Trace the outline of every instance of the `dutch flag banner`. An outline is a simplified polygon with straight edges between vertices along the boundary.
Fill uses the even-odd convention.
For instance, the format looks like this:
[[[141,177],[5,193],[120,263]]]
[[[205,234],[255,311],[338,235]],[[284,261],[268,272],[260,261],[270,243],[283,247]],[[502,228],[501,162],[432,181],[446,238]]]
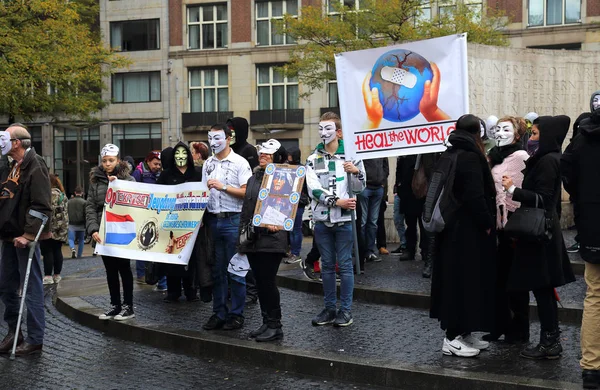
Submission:
[[[127,245],[136,238],[136,226],[134,221],[130,215],[120,215],[105,211],[105,220],[106,224],[105,229],[106,233],[105,244],[122,245]]]

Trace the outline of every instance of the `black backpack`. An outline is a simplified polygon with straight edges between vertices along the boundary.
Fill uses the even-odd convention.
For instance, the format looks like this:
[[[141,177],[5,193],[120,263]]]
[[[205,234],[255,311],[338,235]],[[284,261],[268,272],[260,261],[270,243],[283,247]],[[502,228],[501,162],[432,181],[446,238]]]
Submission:
[[[443,153],[437,162],[430,180],[424,204],[422,217],[423,227],[429,232],[434,233],[438,233],[444,230],[445,226],[454,220],[456,212],[460,208],[461,204],[454,195],[453,187],[455,178],[457,159],[462,150],[451,147]]]

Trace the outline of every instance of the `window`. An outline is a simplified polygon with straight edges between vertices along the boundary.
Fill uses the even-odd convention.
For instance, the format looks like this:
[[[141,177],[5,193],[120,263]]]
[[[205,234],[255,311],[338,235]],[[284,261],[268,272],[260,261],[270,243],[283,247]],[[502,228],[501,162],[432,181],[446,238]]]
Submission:
[[[328,107],[338,107],[339,105],[339,99],[338,94],[337,81],[330,81],[328,84],[328,99],[329,103]]]
[[[295,44],[296,42],[292,37],[282,34],[277,34],[276,29],[272,20],[282,20],[284,14],[288,14],[298,16],[298,0],[273,0],[271,1],[257,1],[256,6],[257,40],[257,45],[274,45]]]
[[[188,45],[189,49],[208,49],[225,48],[228,44],[228,39],[227,4],[218,4],[216,5],[209,5],[190,7],[188,9],[188,32],[189,38]]]
[[[137,163],[144,159],[151,150],[162,150],[161,123],[138,123],[134,124],[118,124],[112,125],[112,143],[119,147],[123,155],[131,155]]]
[[[218,68],[193,69],[189,70],[189,84],[190,112],[220,112],[229,111],[228,100],[228,72],[226,67]]]
[[[257,68],[258,108],[260,110],[289,109],[297,109],[299,103],[298,86],[298,82],[296,78],[293,79],[285,77],[275,69],[276,65],[258,65]]]
[[[421,0],[420,10],[421,12],[418,16],[418,21],[422,21],[426,22],[430,21],[432,17],[431,0]]]
[[[336,5],[342,5],[345,7],[349,8],[351,10],[360,10],[361,8],[361,2],[363,6],[365,2],[364,0],[328,0],[328,13],[331,14],[336,13]]]
[[[113,103],[151,102],[156,102],[161,100],[161,86],[160,71],[154,72],[120,73],[112,75],[112,97]]]
[[[160,26],[159,19],[153,19],[149,20],[141,20],[114,22],[110,22],[110,32],[111,48],[118,51],[135,51],[160,49],[159,32]]]
[[[54,171],[60,178],[65,188],[67,194],[72,194],[77,184],[77,172],[78,168],[80,172],[81,185],[83,186],[86,193],[89,184],[88,175],[92,167],[97,166],[99,153],[101,148],[98,128],[69,129],[54,127]],[[79,167],[77,163],[78,133],[81,144],[81,158]]]
[[[581,22],[581,0],[529,0],[528,9],[528,27],[544,26],[579,23]]]

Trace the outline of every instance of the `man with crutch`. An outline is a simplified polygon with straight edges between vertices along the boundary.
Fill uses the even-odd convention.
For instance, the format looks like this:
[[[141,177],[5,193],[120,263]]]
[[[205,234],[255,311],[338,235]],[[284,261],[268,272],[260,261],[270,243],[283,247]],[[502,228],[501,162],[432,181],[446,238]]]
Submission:
[[[27,338],[23,337],[22,332],[15,336],[19,314],[20,300],[17,292],[24,280],[27,267],[30,246],[37,236],[42,224],[41,214],[50,217],[52,212],[51,205],[51,192],[48,171],[31,145],[31,135],[22,125],[12,125],[4,132],[0,132],[0,146],[2,154],[9,156],[10,164],[0,171],[0,240],[2,240],[2,250],[0,258],[0,297],[5,306],[4,319],[8,324],[9,332],[0,344],[0,353],[6,354],[12,351],[14,338],[17,337],[16,357],[42,352],[45,325],[44,296],[39,246],[35,248],[27,289],[23,291],[27,308]],[[48,238],[48,233],[43,233],[42,238]]]

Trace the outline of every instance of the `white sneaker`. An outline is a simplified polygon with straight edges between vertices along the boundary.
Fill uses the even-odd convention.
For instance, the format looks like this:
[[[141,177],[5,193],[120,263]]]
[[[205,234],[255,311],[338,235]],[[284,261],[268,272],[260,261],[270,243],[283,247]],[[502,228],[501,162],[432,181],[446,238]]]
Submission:
[[[471,334],[467,335],[464,339],[463,337],[463,342],[474,348],[481,350],[484,350],[488,348],[490,344],[486,341],[481,340],[477,338]]]
[[[443,346],[442,351],[444,355],[452,355],[462,357],[472,357],[477,356],[481,351],[466,344],[462,338],[462,336],[457,336],[454,340],[450,341],[446,338],[444,338]]]
[[[54,283],[58,284],[62,279],[63,278],[59,275],[54,275],[53,279]]]
[[[49,285],[54,283],[53,277],[51,276],[44,276],[43,279],[43,285]]]

